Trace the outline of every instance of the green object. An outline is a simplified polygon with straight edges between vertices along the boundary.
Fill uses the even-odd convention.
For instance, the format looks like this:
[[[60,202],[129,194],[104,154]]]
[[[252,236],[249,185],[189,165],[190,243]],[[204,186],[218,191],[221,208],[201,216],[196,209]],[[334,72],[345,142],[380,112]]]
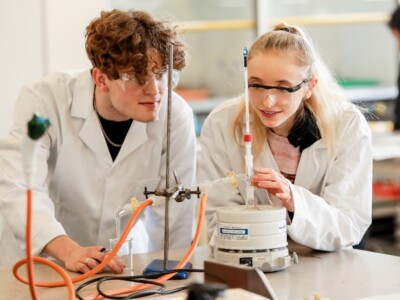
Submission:
[[[359,87],[365,87],[376,86],[380,83],[376,80],[370,79],[364,79],[340,78],[342,79],[338,79],[338,84],[344,88]]]
[[[46,131],[51,124],[49,120],[42,117],[38,117],[35,113],[32,118],[28,123],[28,135],[31,139],[36,140],[40,138]]]

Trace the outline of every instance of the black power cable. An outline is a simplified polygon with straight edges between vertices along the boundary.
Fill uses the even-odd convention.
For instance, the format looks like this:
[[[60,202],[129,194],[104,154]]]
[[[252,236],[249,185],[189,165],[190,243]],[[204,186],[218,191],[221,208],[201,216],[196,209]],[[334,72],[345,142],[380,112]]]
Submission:
[[[79,293],[82,289],[94,283],[97,283],[97,291],[99,294],[107,299],[132,299],[136,298],[143,297],[155,294],[170,294],[187,289],[187,286],[185,286],[169,290],[165,290],[166,286],[164,284],[153,281],[147,279],[156,279],[164,275],[179,272],[194,272],[201,273],[205,271],[202,269],[175,269],[147,275],[125,276],[102,276],[91,279],[83,283],[76,288],[75,292],[75,296],[80,300],[85,300]],[[161,287],[158,289],[139,291],[131,294],[127,296],[115,296],[107,295],[101,288],[101,284],[105,282],[112,281],[119,281],[117,280],[142,283],[146,283],[159,286]]]
[[[123,300],[137,298],[142,296],[142,294],[149,295],[155,294],[156,293],[160,293],[164,292],[166,288],[165,284],[152,281],[153,280],[139,279],[134,279],[127,277],[122,278],[118,278],[116,277],[112,278],[108,277],[110,278],[103,278],[97,282],[97,290],[100,295],[107,299],[116,299]],[[156,285],[160,287],[158,290],[149,290],[141,291],[130,294],[126,296],[116,296],[110,295],[105,292],[101,289],[101,284],[108,281],[115,281],[118,280],[133,282],[149,284]]]

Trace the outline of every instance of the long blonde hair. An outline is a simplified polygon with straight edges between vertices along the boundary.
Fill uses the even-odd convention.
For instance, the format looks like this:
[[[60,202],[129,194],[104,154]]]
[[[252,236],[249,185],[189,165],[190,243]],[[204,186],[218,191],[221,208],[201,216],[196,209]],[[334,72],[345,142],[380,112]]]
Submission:
[[[309,69],[309,78],[314,77],[318,79],[318,83],[311,97],[302,101],[304,107],[300,107],[296,117],[299,118],[305,107],[309,110],[315,119],[320,132],[323,143],[327,146],[329,153],[333,153],[332,152],[336,138],[335,121],[339,118],[342,111],[347,107],[353,105],[347,101],[339,85],[317,53],[311,41],[300,27],[287,25],[282,23],[274,26],[273,30],[260,36],[252,45],[249,52],[249,61],[254,56],[260,53],[272,50],[275,51],[297,53],[300,63]],[[255,159],[259,156],[264,148],[267,135],[267,130],[250,105],[251,130],[253,137],[253,152]],[[243,105],[235,119],[234,124],[234,134],[236,141],[240,144],[240,139],[243,135],[244,131],[244,122],[245,106],[243,100]]]

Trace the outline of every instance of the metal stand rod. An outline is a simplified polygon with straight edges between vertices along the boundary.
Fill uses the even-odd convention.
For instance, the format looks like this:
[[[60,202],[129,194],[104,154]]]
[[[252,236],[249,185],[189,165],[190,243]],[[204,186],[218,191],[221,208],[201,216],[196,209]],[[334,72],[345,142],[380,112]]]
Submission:
[[[172,87],[172,82],[173,60],[173,43],[170,46],[169,58],[168,79],[168,92],[167,115],[167,134],[166,157],[166,191],[170,188],[169,182],[170,168],[170,149],[171,121]],[[163,264],[164,270],[167,270],[168,259],[169,243],[169,204],[170,196],[166,194],[165,199],[165,209],[164,232],[164,259]]]

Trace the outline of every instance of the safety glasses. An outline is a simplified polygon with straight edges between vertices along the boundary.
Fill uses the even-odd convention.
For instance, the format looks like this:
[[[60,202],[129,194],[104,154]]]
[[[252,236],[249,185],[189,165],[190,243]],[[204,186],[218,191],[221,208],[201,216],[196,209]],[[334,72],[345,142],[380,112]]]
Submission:
[[[303,85],[307,83],[311,79],[304,79],[302,82],[295,86],[291,87],[270,86],[259,84],[258,83],[250,84],[248,86],[249,88],[258,89],[262,89],[269,90],[273,89],[285,92],[292,93],[296,92],[301,89]]]
[[[150,73],[144,83],[139,83],[134,72],[125,73],[121,73],[118,81],[122,90],[126,92],[126,89],[131,87],[148,89],[150,86],[155,84],[165,86],[167,85],[167,79],[168,75],[167,71],[164,71],[156,73]],[[179,72],[173,69],[172,76],[172,88],[176,87],[179,80]]]
[[[272,86],[264,85],[258,83],[250,84],[248,85],[249,89],[249,96],[252,98],[263,101],[268,95],[271,98],[275,101],[279,100],[284,101],[291,101],[293,98],[293,94],[301,89],[310,79],[304,79],[302,82],[295,86],[291,87]]]

